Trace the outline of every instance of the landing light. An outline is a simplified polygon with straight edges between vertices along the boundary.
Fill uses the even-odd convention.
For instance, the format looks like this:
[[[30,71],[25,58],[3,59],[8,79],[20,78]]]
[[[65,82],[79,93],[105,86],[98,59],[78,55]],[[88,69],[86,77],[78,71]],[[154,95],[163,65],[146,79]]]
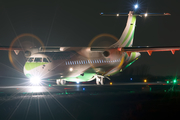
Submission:
[[[42,79],[38,76],[33,76],[30,78],[30,82],[33,84],[39,84],[41,80]]]

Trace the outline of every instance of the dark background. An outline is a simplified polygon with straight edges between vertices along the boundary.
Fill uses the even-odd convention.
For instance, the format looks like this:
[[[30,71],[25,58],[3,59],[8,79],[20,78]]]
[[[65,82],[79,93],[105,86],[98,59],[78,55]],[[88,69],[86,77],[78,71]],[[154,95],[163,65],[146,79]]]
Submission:
[[[135,0],[115,0],[111,1],[107,0],[93,0],[89,1],[81,0],[58,0],[46,1],[48,0],[36,1],[31,0],[21,1],[18,0],[14,1],[4,1],[6,0],[0,2],[0,45],[5,46],[9,46],[15,37],[21,34],[25,33],[29,33],[33,34],[37,36],[42,40],[45,45],[52,46],[87,46],[94,37],[100,34],[106,33],[113,35],[118,38],[120,37],[123,31],[126,24],[127,17],[103,17],[99,15],[100,12],[109,13],[114,13],[119,12],[124,13],[128,13],[129,11],[134,9],[133,6],[137,1]],[[133,46],[180,46],[179,33],[179,27],[180,29],[179,18],[180,15],[179,10],[179,0],[138,0],[139,6],[138,12],[162,13],[167,12],[171,13],[171,16],[156,17],[152,17],[142,18],[138,17]],[[143,53],[140,59],[130,66],[127,70],[133,69],[135,71],[142,68],[138,66],[146,66],[148,69],[148,74],[159,76],[176,75],[180,75],[179,71],[180,67],[179,60],[180,62],[179,52],[178,51],[173,55],[169,52],[164,52],[152,53],[151,58],[147,53]],[[8,51],[0,51],[1,56],[0,63],[0,76],[6,78],[10,77],[15,78],[24,78],[23,73],[19,72],[10,64],[8,56]],[[22,60],[21,55],[16,56],[17,61],[16,62],[17,66],[22,69],[24,64],[20,62]],[[30,41],[32,43],[36,44],[37,41],[33,38],[29,37],[20,38],[20,42],[24,40]],[[102,38],[108,41],[108,37]],[[115,42],[111,38],[111,42]],[[136,72],[132,74],[137,74]],[[24,43],[21,44],[25,45]]]

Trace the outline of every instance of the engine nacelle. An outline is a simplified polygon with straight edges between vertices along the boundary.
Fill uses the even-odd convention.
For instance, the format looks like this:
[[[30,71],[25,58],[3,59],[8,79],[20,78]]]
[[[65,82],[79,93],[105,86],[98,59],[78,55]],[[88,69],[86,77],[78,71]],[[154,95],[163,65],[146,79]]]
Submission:
[[[31,52],[29,51],[25,51],[25,57],[27,57],[31,56]]]
[[[105,51],[102,53],[104,57],[108,57],[110,54],[110,52],[109,51]]]

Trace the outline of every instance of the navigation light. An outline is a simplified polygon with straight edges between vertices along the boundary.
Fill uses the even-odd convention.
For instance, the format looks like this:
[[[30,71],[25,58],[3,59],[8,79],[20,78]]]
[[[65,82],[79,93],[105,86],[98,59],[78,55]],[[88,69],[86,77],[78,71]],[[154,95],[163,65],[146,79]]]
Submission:
[[[134,7],[136,10],[138,8],[138,4],[137,3]]]

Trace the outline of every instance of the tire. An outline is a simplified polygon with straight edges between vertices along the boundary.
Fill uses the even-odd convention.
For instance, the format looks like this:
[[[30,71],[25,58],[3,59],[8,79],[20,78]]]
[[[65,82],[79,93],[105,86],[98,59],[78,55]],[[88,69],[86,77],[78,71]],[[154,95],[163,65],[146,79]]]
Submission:
[[[61,85],[65,85],[66,83],[66,81],[65,80],[61,80]]]

